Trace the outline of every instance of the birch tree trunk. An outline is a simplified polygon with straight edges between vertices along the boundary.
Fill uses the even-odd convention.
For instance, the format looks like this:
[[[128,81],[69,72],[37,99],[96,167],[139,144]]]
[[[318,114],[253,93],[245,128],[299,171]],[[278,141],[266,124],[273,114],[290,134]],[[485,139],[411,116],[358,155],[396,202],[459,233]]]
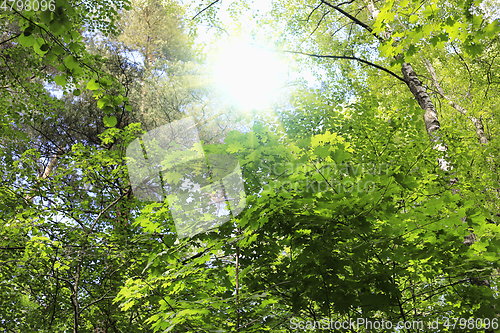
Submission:
[[[441,138],[439,134],[440,126],[436,109],[429,95],[413,69],[411,63],[403,63],[401,70],[404,78],[411,92],[419,104],[421,108],[425,111],[424,116],[425,127],[431,141],[436,142],[434,148],[444,152],[447,150],[447,146],[440,142]],[[487,142],[482,124],[476,119],[472,121],[476,127],[476,132],[482,142]],[[485,286],[490,287],[490,282],[486,279],[478,277],[470,277],[469,279],[471,284],[479,286]],[[379,13],[374,4],[373,0],[368,0],[366,6],[373,19],[376,19]],[[470,234],[464,237],[463,243],[469,246],[473,244],[476,240],[475,234],[470,230]],[[439,164],[440,168],[446,172],[449,168],[449,163],[444,159],[440,159]],[[382,34],[385,39],[389,38],[392,30],[388,25],[387,28]],[[452,185],[457,180],[451,180]],[[485,332],[494,332],[486,329]],[[465,216],[462,221],[465,223]],[[378,36],[379,40],[383,38]]]
[[[433,148],[443,152],[447,152],[447,146],[441,142],[441,137],[439,133],[440,127],[437,111],[427,91],[413,69],[412,64],[404,62],[401,69],[404,80],[415,99],[417,101],[424,112],[423,118],[427,133],[431,141],[437,143]],[[366,5],[372,19],[376,20],[380,11],[375,6],[373,0],[367,0]],[[378,37],[380,41],[391,38],[392,31],[391,27],[387,26],[386,30],[381,33]],[[447,162],[445,158],[439,158],[439,167],[444,171],[448,171],[450,168],[449,162]]]
[[[37,177],[37,179],[42,179],[42,180],[46,179],[51,175],[63,153],[62,149],[59,147],[56,152],[52,157],[47,165],[43,170]],[[30,194],[30,193],[26,195],[25,199],[26,203],[31,202],[35,196],[35,194]],[[31,192],[36,191],[34,187],[31,191]]]
[[[469,117],[467,110],[460,105],[453,101],[451,97],[446,94],[439,83],[435,70],[432,64],[428,59],[424,59],[426,67],[431,77],[433,84],[437,91],[440,96],[448,101],[449,105],[451,106],[463,115],[467,117],[473,124],[475,128],[480,144],[488,144],[488,140],[484,131],[484,128],[481,117],[479,118],[472,116]]]

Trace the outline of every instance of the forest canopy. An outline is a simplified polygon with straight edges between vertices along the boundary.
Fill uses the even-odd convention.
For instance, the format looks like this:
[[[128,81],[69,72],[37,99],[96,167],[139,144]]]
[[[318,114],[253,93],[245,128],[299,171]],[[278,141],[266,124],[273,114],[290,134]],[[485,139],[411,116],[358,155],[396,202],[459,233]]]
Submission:
[[[18,0],[0,4],[0,322],[1,332],[309,332],[332,331],[361,332],[500,332],[499,276],[500,248],[500,3],[496,0],[430,0],[268,1],[86,0]]]

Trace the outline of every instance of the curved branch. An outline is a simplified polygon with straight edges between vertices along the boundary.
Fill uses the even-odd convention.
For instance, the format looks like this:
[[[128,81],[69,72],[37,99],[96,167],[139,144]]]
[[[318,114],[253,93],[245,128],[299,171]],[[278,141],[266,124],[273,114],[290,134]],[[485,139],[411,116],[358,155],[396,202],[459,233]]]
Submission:
[[[407,83],[405,79],[393,72],[386,68],[368,61],[364,59],[352,56],[343,56],[327,55],[323,55],[311,54],[303,52],[297,51],[290,51],[286,50],[282,52],[304,55],[312,57],[321,58],[339,59],[354,60],[368,65],[374,67],[391,75],[406,84]]]
[[[306,20],[302,20],[308,22],[313,13],[323,4],[321,3],[317,5],[309,14]]]

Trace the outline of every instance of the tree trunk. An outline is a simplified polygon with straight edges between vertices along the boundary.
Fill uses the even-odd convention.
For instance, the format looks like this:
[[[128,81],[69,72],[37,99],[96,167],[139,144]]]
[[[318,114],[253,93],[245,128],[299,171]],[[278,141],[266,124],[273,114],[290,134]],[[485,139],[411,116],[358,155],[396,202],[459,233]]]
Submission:
[[[437,91],[440,96],[448,101],[449,105],[456,109],[460,113],[469,118],[475,127],[476,133],[481,144],[487,144],[488,140],[485,134],[481,116],[479,119],[473,116],[467,116],[467,110],[452,100],[451,97],[446,94],[439,83],[436,73],[432,64],[428,59],[424,59],[426,67],[430,75],[434,85]]]
[[[439,141],[439,137],[437,132],[440,128],[440,124],[438,120],[437,113],[435,107],[426,90],[423,86],[417,75],[414,71],[410,63],[404,63],[402,66],[402,70],[403,76],[410,90],[422,109],[425,111],[424,116],[424,121],[427,132],[431,140],[435,142]]]
[[[56,153],[54,155],[50,160],[48,164],[38,176],[37,179],[44,179],[48,178],[55,168],[59,159],[62,155],[62,149],[58,148]],[[26,194],[25,199],[26,203],[31,202],[36,194]],[[35,190],[35,188],[32,188],[30,192]]]
[[[424,121],[426,129],[431,141],[438,143],[433,147],[441,151],[447,151],[447,146],[438,142],[442,140],[439,134],[440,124],[437,116],[437,112],[431,99],[425,88],[409,63],[403,63],[401,71],[402,70],[403,76],[410,90],[422,109],[425,111],[424,116]],[[473,122],[476,127],[476,133],[478,134],[480,141],[487,141],[482,124],[483,123],[474,118]],[[471,285],[486,286],[490,287],[490,283],[487,279],[476,277],[469,277]],[[376,19],[379,13],[372,0],[367,0],[367,8],[373,19]],[[463,243],[467,245],[472,245],[476,240],[475,234],[471,230],[469,235],[465,236]],[[446,172],[448,169],[448,162],[444,159],[440,159],[440,168]],[[391,28],[387,27],[383,34],[384,38],[390,38],[387,34],[388,32],[392,33]],[[484,331],[488,333],[490,332],[494,332],[487,329]],[[452,106],[458,106],[455,102]],[[452,184],[457,180],[451,180]]]

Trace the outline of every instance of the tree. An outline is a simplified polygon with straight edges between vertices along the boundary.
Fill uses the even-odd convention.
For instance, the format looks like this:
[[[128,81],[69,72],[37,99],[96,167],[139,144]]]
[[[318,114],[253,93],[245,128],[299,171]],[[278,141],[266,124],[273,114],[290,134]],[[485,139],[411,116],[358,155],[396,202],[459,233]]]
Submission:
[[[298,4],[285,2],[275,4],[273,21],[276,27],[286,26],[289,33],[279,33],[290,52],[314,57],[327,74],[322,88],[315,92],[299,94],[293,108],[281,112],[285,131],[295,140],[283,146],[277,136],[258,123],[249,134],[231,133],[216,150],[237,155],[244,169],[249,207],[235,222],[242,230],[241,237],[234,229],[227,232],[239,241],[227,254],[240,248],[238,265],[242,265],[246,274],[239,282],[240,289],[253,293],[254,299],[265,297],[265,302],[245,305],[235,301],[236,313],[250,313],[255,320],[241,323],[239,314],[227,318],[225,327],[243,331],[290,328],[290,318],[314,321],[322,319],[345,320],[370,317],[397,320],[438,321],[444,325],[448,314],[465,318],[488,318],[487,330],[494,329],[496,299],[492,289],[483,287],[485,279],[490,287],[497,283],[497,210],[484,207],[483,201],[496,202],[488,191],[499,186],[488,162],[477,183],[464,151],[474,151],[476,156],[491,158],[492,150],[476,143],[485,141],[478,115],[471,118],[473,141],[458,138],[471,138],[470,126],[459,132],[453,124],[442,126],[449,118],[447,113],[438,121],[436,106],[418,74],[429,68],[429,81],[441,98],[450,99],[439,88],[429,60],[420,62],[418,56],[430,57],[438,54],[458,62],[486,55],[482,51],[497,43],[498,24],[481,19],[479,3],[461,3],[458,10],[449,4],[430,3],[425,6],[407,2],[385,2],[378,11],[373,3],[344,2],[338,5],[322,1]],[[190,321],[161,306],[158,315],[151,318],[158,329]],[[355,102],[329,107],[346,88],[331,82],[342,72]],[[332,65],[331,59],[352,61],[375,68],[377,72],[358,66]],[[142,283],[131,281],[119,299],[136,300],[129,293]],[[196,320],[195,328],[178,326],[179,331],[216,328]],[[212,18],[215,5],[211,4],[200,14]],[[169,303],[173,307],[192,308],[193,304]],[[159,273],[150,273],[150,282],[156,282]],[[163,271],[161,282],[171,275],[170,270]],[[490,57],[485,63],[494,67],[497,62]],[[220,315],[220,308],[209,312],[212,317]],[[406,85],[388,84],[395,79]],[[473,80],[472,72],[461,76]],[[488,73],[488,88],[494,82]],[[213,251],[212,261],[221,256]],[[261,314],[261,308],[268,309],[265,316]],[[297,44],[307,49],[295,50]],[[479,80],[477,90],[484,90]],[[474,28],[483,34],[471,33]],[[208,234],[213,240],[219,235]],[[456,48],[455,55],[448,50]]]
[[[184,9],[176,3],[134,2],[128,15],[124,3],[103,2],[95,15],[56,1],[54,10],[33,12],[13,11],[2,15],[1,69],[1,111],[0,194],[0,261],[0,323],[10,331],[95,331],[124,332],[147,331],[197,332],[222,331],[250,332],[303,330],[315,331],[332,323],[355,321],[355,331],[394,331],[398,322],[413,324],[399,330],[412,331],[428,329],[436,322],[439,330],[497,330],[498,249],[499,245],[497,155],[498,34],[500,26],[487,15],[491,5],[474,2],[461,3],[363,2],[275,2],[270,18],[260,20],[260,28],[275,27],[277,43],[303,67],[311,68],[321,82],[320,88],[298,87],[285,106],[275,107],[276,116],[260,114],[250,130],[228,132],[235,116],[228,113],[207,84],[195,84],[201,61],[191,49],[191,36],[183,30]],[[204,153],[236,157],[242,170],[246,199],[246,209],[221,226],[181,239],[175,225],[172,203],[140,201],[132,190],[125,157],[128,145],[149,129],[194,114],[198,125],[215,120],[201,132]],[[209,2],[194,19],[214,21],[218,2]],[[165,179],[170,183],[195,178],[198,164],[192,163],[192,173]],[[97,38],[82,37],[83,29],[96,26],[105,34]],[[140,51],[145,64],[133,63],[126,55]],[[394,326],[370,327],[366,319],[389,322]],[[101,18],[107,7],[111,20]],[[448,317],[467,319],[454,324]]]
[[[155,68],[144,68],[133,63],[123,53],[124,48],[113,38],[107,38],[106,34],[116,32],[112,15],[110,31],[103,22],[94,22],[68,6],[68,10],[31,13],[15,12],[6,18],[6,37],[2,54],[7,75],[3,77],[5,84],[2,132],[2,194],[9,206],[2,211],[2,219],[5,230],[2,240],[2,290],[7,290],[1,322],[10,330],[69,331],[105,330],[118,332],[145,330],[144,317],[151,316],[151,305],[118,313],[112,300],[130,272],[129,265],[141,271],[147,263],[141,253],[155,250],[165,235],[145,231],[132,223],[142,205],[132,194],[125,164],[126,146],[140,133],[163,121],[154,115],[160,108],[148,110],[149,114],[140,114],[141,81],[156,70],[166,72],[170,86],[158,83],[155,94],[149,94],[153,101],[169,96],[165,104],[176,103],[170,120],[181,117],[187,107],[196,110],[195,99],[176,101],[178,90],[189,96],[194,89],[176,77],[192,70],[193,65],[180,63],[188,58],[189,48],[181,44],[189,44],[181,26],[174,26],[157,40],[158,51]],[[78,24],[98,26],[104,40],[101,44],[94,35],[82,37]],[[57,30],[58,15],[67,15],[73,27],[66,27],[69,38]],[[165,45],[165,39],[176,32],[180,37],[176,45]],[[179,15],[175,2],[163,9]],[[207,140],[217,139],[218,133],[203,136]],[[144,120],[143,130],[133,122]],[[22,34],[9,20],[22,26]],[[208,115],[200,114],[200,120],[209,120]],[[37,42],[36,34],[48,43]]]

